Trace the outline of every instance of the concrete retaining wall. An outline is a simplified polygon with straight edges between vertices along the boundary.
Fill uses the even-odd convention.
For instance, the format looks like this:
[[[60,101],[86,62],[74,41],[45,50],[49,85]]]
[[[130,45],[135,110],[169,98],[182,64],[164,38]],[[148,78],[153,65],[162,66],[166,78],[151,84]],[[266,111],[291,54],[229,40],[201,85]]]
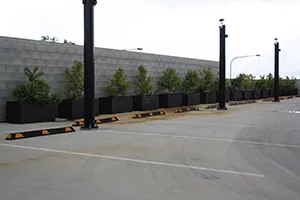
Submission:
[[[0,121],[5,121],[5,105],[7,100],[13,100],[12,91],[17,85],[25,82],[26,78],[23,72],[24,66],[32,67],[36,65],[40,67],[46,74],[45,79],[53,88],[54,92],[60,92],[64,90],[65,84],[65,79],[64,70],[72,65],[74,60],[79,60],[83,61],[83,46],[55,43],[51,43],[24,39],[4,37],[0,37]],[[95,48],[95,79],[96,85],[95,92],[96,97],[106,96],[104,89],[109,83],[106,77],[110,78],[118,67],[123,67],[128,75],[131,82],[137,74],[137,69],[139,65],[143,65],[148,68],[149,75],[153,77],[155,86],[164,69],[168,67],[176,68],[178,72],[182,75],[189,69],[193,69],[200,72],[203,67],[209,67],[218,73],[218,62],[169,56],[151,54],[111,49]],[[131,94],[134,94],[135,88],[131,88]]]

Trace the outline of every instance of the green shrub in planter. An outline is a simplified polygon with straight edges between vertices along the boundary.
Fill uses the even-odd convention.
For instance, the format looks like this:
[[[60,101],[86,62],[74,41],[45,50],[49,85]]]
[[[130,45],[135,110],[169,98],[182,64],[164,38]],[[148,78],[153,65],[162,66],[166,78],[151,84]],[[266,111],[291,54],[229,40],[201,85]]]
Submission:
[[[183,99],[182,98],[183,105],[196,105],[200,104],[200,93],[198,93],[198,90],[200,82],[200,78],[197,72],[192,70],[188,70],[183,79],[182,83]]]
[[[6,121],[13,123],[28,123],[50,121],[54,121],[58,111],[57,105],[59,104],[60,100],[60,95],[53,93],[51,95],[51,89],[50,85],[45,82],[42,78],[44,76],[44,72],[39,71],[39,67],[35,66],[32,71],[27,67],[24,68],[24,74],[28,77],[29,83],[17,86],[13,91],[13,95],[16,100],[17,101],[7,102],[6,109]]]
[[[130,88],[132,85],[127,79],[129,78],[128,77],[125,73],[124,69],[122,68],[118,68],[110,82],[109,87],[105,88],[105,92],[109,95],[107,96],[109,97],[99,98],[99,113],[102,114],[109,114],[120,113],[129,112],[133,111],[133,99],[132,97],[128,97],[128,93]]]
[[[182,94],[178,94],[181,86],[181,81],[176,69],[172,68],[168,68],[163,71],[163,75],[161,76],[159,81],[158,84],[159,90],[162,94],[159,97],[159,106],[162,108],[166,108],[177,107],[182,105]]]
[[[253,94],[253,98],[255,99],[262,98],[267,98],[268,96],[269,91],[268,90],[268,80],[267,80],[265,75],[261,76],[260,75],[260,79],[254,81],[254,90],[260,92],[260,94],[258,98],[255,94]]]
[[[158,95],[153,95],[152,77],[151,77],[147,75],[148,73],[147,68],[143,66],[139,66],[138,69],[138,74],[135,79],[134,84],[137,86],[138,90],[138,95],[134,97],[134,110],[149,110],[158,109],[159,107],[159,99]]]
[[[201,104],[216,103],[216,86],[218,83],[215,75],[211,68],[206,68],[204,67],[201,72],[200,75],[200,82],[198,90],[200,92],[201,100],[200,99]]]

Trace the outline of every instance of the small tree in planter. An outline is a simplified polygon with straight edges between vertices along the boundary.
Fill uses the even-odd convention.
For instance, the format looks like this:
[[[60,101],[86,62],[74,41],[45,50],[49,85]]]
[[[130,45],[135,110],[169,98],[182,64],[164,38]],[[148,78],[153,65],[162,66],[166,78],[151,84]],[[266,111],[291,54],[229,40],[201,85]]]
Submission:
[[[200,83],[198,91],[200,91],[201,101],[201,103],[205,104],[210,103],[216,103],[216,93],[215,88],[217,83],[216,80],[215,76],[211,68],[206,68],[204,67],[201,72],[200,75]]]
[[[199,76],[197,72],[192,70],[188,70],[182,82],[182,90],[184,95],[182,101],[183,101],[183,105],[196,105],[200,104],[200,93],[197,93],[199,87],[200,81],[200,80]]]
[[[158,83],[159,91],[163,93],[159,97],[159,104],[161,108],[168,108],[177,107],[182,105],[182,94],[178,94],[179,90],[180,90],[181,82],[180,78],[177,72],[174,68],[168,68],[163,71],[163,74],[160,79]]]
[[[59,95],[52,93],[51,95],[51,89],[50,85],[45,82],[42,78],[44,76],[44,72],[39,71],[39,67],[35,66],[32,71],[27,67],[24,68],[24,74],[28,77],[29,83],[21,85],[19,85],[14,89],[13,94],[14,98],[18,101],[13,101],[7,102],[6,107],[6,121],[10,123],[19,123],[17,124],[40,122],[54,121],[57,115],[58,109],[58,105],[60,101]]]
[[[230,100],[233,101],[239,101],[243,99],[243,95],[242,88],[244,76],[238,75],[236,78],[231,80],[230,95]]]
[[[257,99],[261,98],[260,97],[260,91],[256,91],[254,87],[254,78],[256,77],[251,74],[243,74],[244,78],[242,83],[243,97],[244,100]]]
[[[118,68],[113,77],[110,81],[110,85],[106,88],[105,87],[105,91],[108,95],[108,97],[100,98],[99,99],[99,113],[102,114],[112,114],[117,113],[132,112],[133,110],[133,98],[128,96],[128,93],[130,88],[132,84],[127,80],[128,78],[123,68]]]
[[[134,97],[134,110],[149,110],[158,109],[159,107],[159,99],[157,95],[153,95],[153,86],[151,82],[152,82],[152,77],[148,76],[147,75],[148,71],[146,67],[142,66],[138,66],[138,72],[139,72],[135,79],[134,83],[137,86],[139,95]]]
[[[72,66],[71,67],[66,69],[65,72],[65,77],[67,82],[66,87],[65,96],[66,98],[60,103],[59,108],[58,116],[62,118],[66,118],[70,120],[72,120],[85,117],[84,116],[84,98],[83,100],[84,92],[84,76],[83,63],[80,61],[75,60]],[[95,114],[98,114],[99,109],[98,104],[98,100],[95,100]]]
[[[266,78],[267,80],[267,88],[269,92],[269,96],[268,94],[269,97],[274,97],[274,78],[272,74],[270,73],[269,73]]]
[[[268,93],[267,86],[268,88],[267,80],[265,75],[261,76],[260,75],[260,79],[254,81],[254,87],[255,91],[260,91],[260,98],[266,98],[268,97]]]
[[[213,87],[214,89],[212,90],[216,91],[216,101],[219,102],[220,97],[219,88],[220,90],[219,79],[219,72],[215,77],[214,85]],[[230,81],[229,79],[225,79],[225,100],[226,102],[230,101]]]

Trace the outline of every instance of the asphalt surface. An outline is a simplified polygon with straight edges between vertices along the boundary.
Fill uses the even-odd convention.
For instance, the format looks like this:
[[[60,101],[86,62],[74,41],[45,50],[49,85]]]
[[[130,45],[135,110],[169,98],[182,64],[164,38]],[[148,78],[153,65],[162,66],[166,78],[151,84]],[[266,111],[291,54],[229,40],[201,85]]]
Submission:
[[[134,124],[114,124],[103,127],[96,131],[78,131],[74,133],[12,141],[0,140],[0,199],[7,200],[51,200],[55,199],[72,200],[120,199],[125,200],[184,200],[284,200],[300,200],[300,111],[300,99],[282,101],[278,103],[265,103],[230,107],[228,111],[212,115],[190,115],[179,118]]]

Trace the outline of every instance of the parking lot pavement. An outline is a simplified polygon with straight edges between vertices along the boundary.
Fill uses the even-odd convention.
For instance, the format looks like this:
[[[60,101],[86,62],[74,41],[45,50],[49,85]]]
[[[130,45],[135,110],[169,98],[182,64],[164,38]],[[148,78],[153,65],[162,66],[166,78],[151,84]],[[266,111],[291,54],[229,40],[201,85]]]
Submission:
[[[166,120],[149,121],[144,123],[112,124],[100,126],[99,131],[78,131],[74,133],[12,141],[0,140],[0,199],[6,200],[17,199],[67,199],[162,199],[183,199],[264,200],[300,199],[300,128],[299,123],[300,115],[290,111],[300,111],[300,99],[295,99],[274,103],[264,103],[233,107],[227,112],[214,115],[201,115],[193,114]]]

